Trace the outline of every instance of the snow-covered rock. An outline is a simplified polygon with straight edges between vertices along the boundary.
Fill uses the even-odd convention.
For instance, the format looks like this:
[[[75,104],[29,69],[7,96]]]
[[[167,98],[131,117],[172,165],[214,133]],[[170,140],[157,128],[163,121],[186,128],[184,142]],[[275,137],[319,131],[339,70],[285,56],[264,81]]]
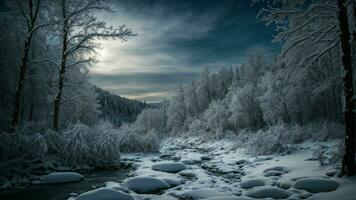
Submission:
[[[218,197],[214,197],[203,199],[206,200],[252,200],[254,199],[249,197],[243,196],[222,196]]]
[[[305,190],[309,192],[316,193],[324,192],[328,192],[336,190],[338,188],[339,184],[338,182],[333,180],[322,178],[305,178],[297,180],[293,187],[297,189],[300,189]]]
[[[165,178],[163,178],[161,179],[172,187],[180,185],[184,183],[184,180],[180,178],[171,177],[167,178],[169,177]]]
[[[261,187],[256,187],[250,190],[247,194],[247,196],[254,198],[260,199],[263,198],[283,199],[284,199],[288,198],[291,194],[291,192],[275,187],[267,186],[259,186]]]
[[[115,190],[108,188],[100,188],[98,189],[97,189],[80,194],[79,196],[74,199],[76,200],[134,200],[134,199],[131,195]]]
[[[119,191],[126,193],[127,193],[131,192],[126,188],[121,186],[119,183],[111,181],[107,181],[109,182],[105,182],[104,185],[105,187],[113,189]]]
[[[41,177],[42,183],[48,184],[65,183],[73,182],[77,182],[81,181],[84,177],[80,174],[75,172],[54,172],[47,175]]]
[[[269,171],[277,171],[288,172],[288,169],[282,166],[276,166],[268,168],[262,171],[265,173],[267,173]]]
[[[289,180],[285,180],[281,181],[278,181],[276,184],[277,186],[283,189],[288,189],[292,187],[293,185],[293,181]]]
[[[272,170],[270,170],[264,173],[265,178],[266,177],[275,176],[280,176],[284,174],[284,172],[282,171]]]
[[[164,181],[157,178],[151,177],[135,177],[123,183],[123,187],[124,186],[133,191],[137,193],[150,193],[165,189],[172,187],[167,183]]]
[[[171,173],[176,173],[186,169],[186,167],[183,163],[177,162],[168,162],[164,163],[159,163],[152,166],[152,169],[158,171],[166,172]]]
[[[332,177],[336,175],[338,171],[336,170],[330,170],[324,173],[327,174],[325,175]]]
[[[254,187],[263,186],[266,184],[265,180],[261,179],[249,179],[247,180],[246,180],[240,183],[241,188],[245,189],[249,189]]]
[[[212,197],[219,197],[227,195],[223,193],[211,188],[206,188],[208,189],[202,189],[192,190],[184,192],[180,195],[180,198],[185,199],[190,199],[195,200],[200,199],[204,199]]]

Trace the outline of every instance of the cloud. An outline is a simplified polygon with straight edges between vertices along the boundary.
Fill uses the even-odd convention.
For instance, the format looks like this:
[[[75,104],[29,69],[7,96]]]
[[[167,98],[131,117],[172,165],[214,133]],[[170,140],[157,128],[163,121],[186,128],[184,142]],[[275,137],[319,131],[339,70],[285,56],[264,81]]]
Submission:
[[[117,0],[114,5],[117,12],[101,15],[100,18],[115,26],[125,24],[139,35],[124,43],[119,41],[105,40],[100,41],[102,48],[100,52],[99,62],[95,64],[91,70],[92,83],[123,96],[144,100],[155,101],[162,99],[167,95],[171,95],[174,89],[183,78],[186,83],[196,77],[204,67],[208,67],[213,71],[225,66],[235,65],[243,62],[246,53],[252,48],[260,47],[269,52],[275,52],[279,47],[270,43],[272,36],[272,28],[267,28],[255,19],[259,8],[251,8],[247,1],[224,0],[220,1],[198,0],[191,1],[187,0]]]

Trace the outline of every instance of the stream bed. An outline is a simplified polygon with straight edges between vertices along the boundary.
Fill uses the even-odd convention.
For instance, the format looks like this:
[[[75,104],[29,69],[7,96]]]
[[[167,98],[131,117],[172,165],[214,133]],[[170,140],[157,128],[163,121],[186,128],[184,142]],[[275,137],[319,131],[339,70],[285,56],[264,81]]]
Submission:
[[[86,191],[103,186],[104,182],[111,181],[119,182],[127,177],[131,170],[130,168],[124,169],[112,170],[96,170],[86,173],[81,174],[85,177],[82,181],[73,183],[53,184],[47,184],[31,185],[27,187],[5,191],[0,191],[0,199],[3,200],[65,200],[69,198],[71,193],[77,193],[79,194]]]

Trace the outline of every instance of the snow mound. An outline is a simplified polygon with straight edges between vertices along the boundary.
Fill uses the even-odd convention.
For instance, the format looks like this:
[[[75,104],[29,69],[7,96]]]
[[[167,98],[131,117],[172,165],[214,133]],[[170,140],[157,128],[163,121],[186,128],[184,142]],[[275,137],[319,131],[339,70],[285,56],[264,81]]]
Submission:
[[[200,189],[187,191],[180,195],[180,198],[185,199],[190,199],[194,200],[199,199],[204,199],[212,197],[220,197],[225,195],[227,195],[223,193],[213,189],[209,188],[205,189]]]
[[[280,176],[284,174],[284,172],[283,171],[271,170],[264,173],[265,178],[266,177],[275,176]]]
[[[97,189],[80,194],[79,196],[74,199],[76,200],[134,200],[134,198],[130,195],[122,192],[107,188],[100,188],[98,189]]]
[[[264,198],[283,199],[284,199],[288,198],[291,194],[291,192],[275,187],[267,186],[260,186],[262,187],[257,187],[250,190],[247,194],[247,196],[259,199]]]
[[[206,200],[253,200],[253,198],[241,196],[221,196],[219,197],[214,197],[203,199]]]
[[[180,185],[184,183],[183,179],[179,178],[171,177],[167,178],[169,177],[165,178],[163,178],[161,179],[172,187]]]
[[[153,165],[152,168],[153,170],[165,172],[172,173],[176,173],[186,169],[186,167],[183,163],[177,162],[169,162],[165,163],[161,163]]]
[[[286,190],[292,187],[293,185],[293,181],[289,180],[281,180],[283,181],[278,181],[276,184],[277,186],[283,189],[287,189]]]
[[[51,173],[42,177],[42,183],[48,184],[65,183],[73,182],[77,182],[81,181],[84,177],[80,174],[75,172],[55,172]]]
[[[241,188],[245,189],[249,189],[254,187],[263,186],[266,184],[265,180],[261,179],[248,179],[250,180],[246,180],[240,183]]]
[[[149,193],[158,191],[164,189],[170,188],[170,185],[163,181],[159,179],[151,177],[135,177],[123,183],[123,187],[124,186],[133,191],[137,193]]]
[[[275,167],[271,167],[264,170],[263,172],[266,173],[270,171],[275,171],[288,172],[288,169],[282,166],[273,166]]]
[[[314,193],[327,192],[333,191],[337,189],[339,185],[340,184],[336,181],[323,178],[304,178],[296,181],[295,185],[294,183],[294,188],[299,189],[306,190],[306,191]]]

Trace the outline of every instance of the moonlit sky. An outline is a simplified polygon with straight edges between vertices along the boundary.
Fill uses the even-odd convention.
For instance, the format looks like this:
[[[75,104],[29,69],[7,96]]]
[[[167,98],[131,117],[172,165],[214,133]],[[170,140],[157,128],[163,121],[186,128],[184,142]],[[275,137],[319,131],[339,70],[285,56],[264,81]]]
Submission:
[[[130,28],[138,35],[124,43],[118,40],[100,40],[101,47],[99,51],[98,62],[91,67],[90,78],[94,84],[113,93],[130,98],[152,102],[157,102],[172,95],[175,91],[180,81],[184,84],[198,77],[202,69],[206,67],[211,71],[215,71],[222,67],[234,66],[243,62],[247,53],[257,49],[264,49],[271,56],[278,52],[279,46],[271,43],[273,32],[272,27],[267,27],[255,18],[259,9],[258,5],[251,7],[249,0],[118,0],[114,2],[115,13],[102,14],[98,17],[111,25],[118,26],[124,24]]]

